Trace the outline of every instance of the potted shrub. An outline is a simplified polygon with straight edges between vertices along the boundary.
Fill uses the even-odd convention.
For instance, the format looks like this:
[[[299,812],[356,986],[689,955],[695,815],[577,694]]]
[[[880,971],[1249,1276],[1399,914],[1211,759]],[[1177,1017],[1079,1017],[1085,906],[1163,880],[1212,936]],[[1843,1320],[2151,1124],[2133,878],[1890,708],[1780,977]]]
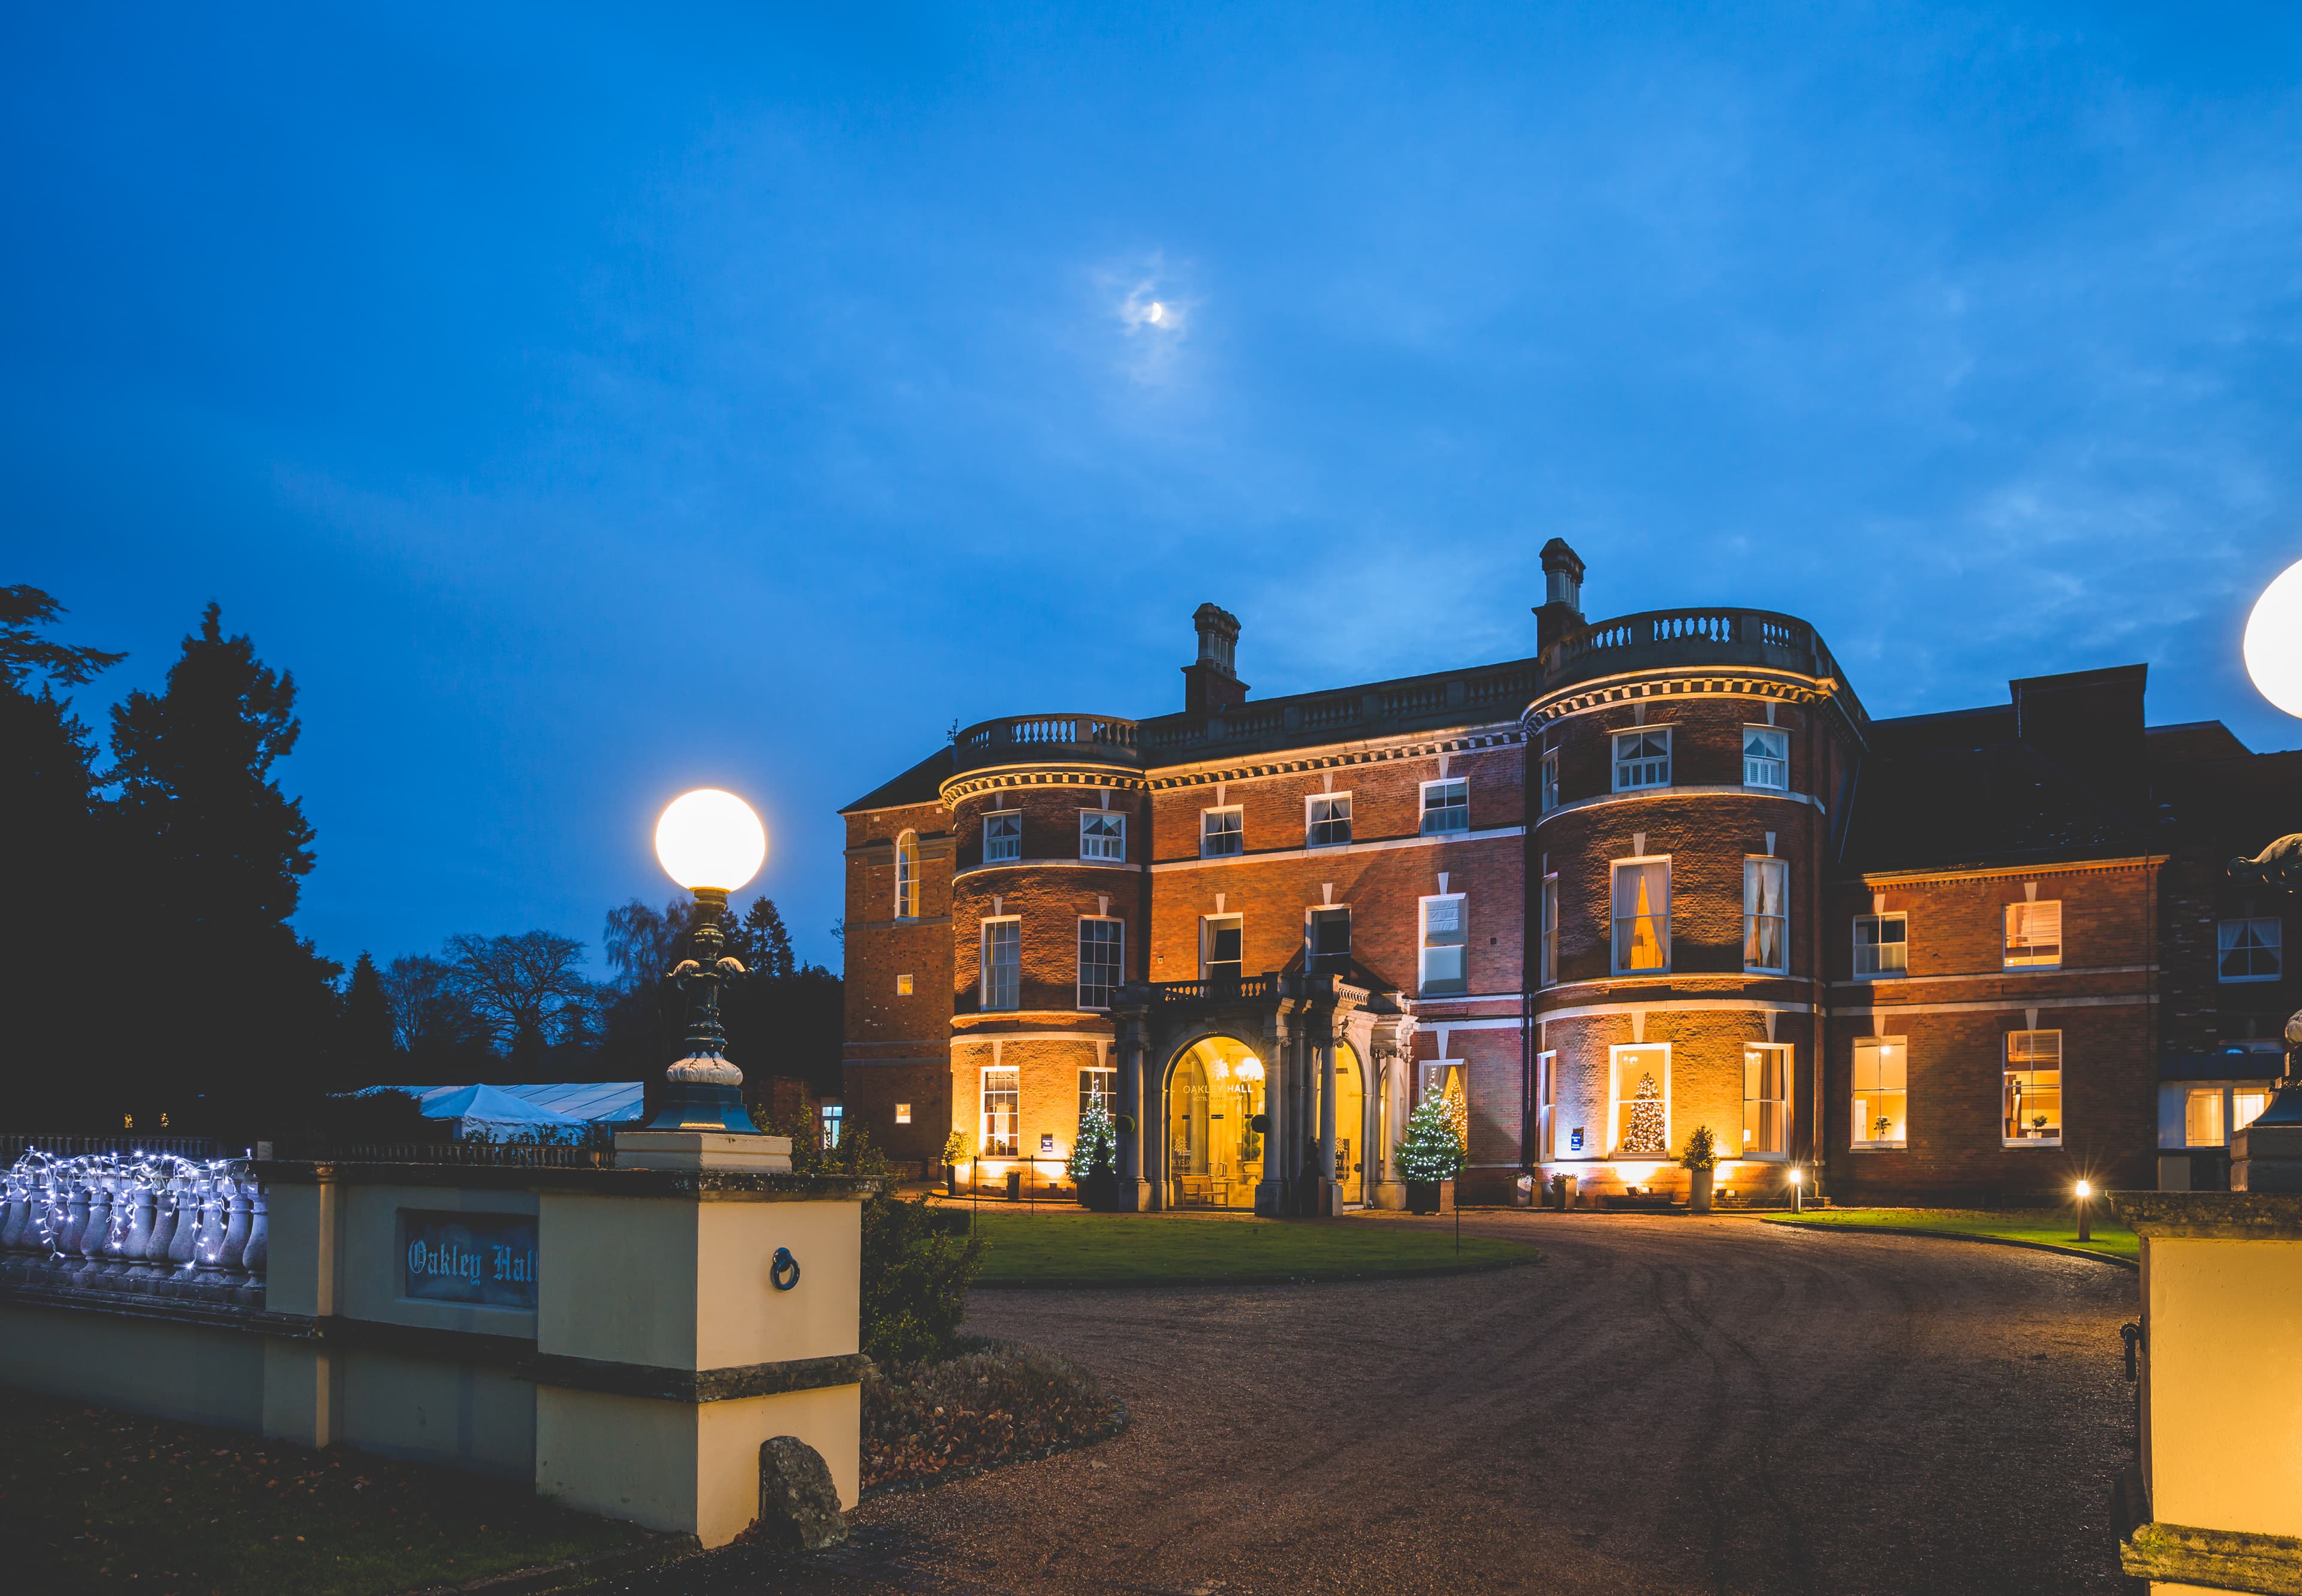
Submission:
[[[1116,1173],[1117,1127],[1100,1100],[1092,1102],[1080,1117],[1079,1129],[1066,1167],[1074,1183],[1079,1203],[1096,1212],[1113,1212],[1117,1207],[1118,1181]]]
[[[1466,1161],[1461,1113],[1456,1100],[1448,1095],[1434,1093],[1426,1096],[1410,1115],[1399,1149],[1398,1163],[1407,1189],[1407,1207],[1416,1214],[1441,1213],[1454,1205],[1453,1185]]]
[[[957,1196],[956,1180],[959,1166],[969,1152],[970,1140],[966,1133],[955,1127],[948,1135],[942,1149],[943,1159],[946,1172],[946,1195]]]
[[[1691,1210],[1697,1214],[1711,1212],[1713,1205],[1713,1186],[1718,1158],[1713,1133],[1708,1126],[1697,1126],[1690,1134],[1685,1151],[1678,1163],[1690,1172]]]

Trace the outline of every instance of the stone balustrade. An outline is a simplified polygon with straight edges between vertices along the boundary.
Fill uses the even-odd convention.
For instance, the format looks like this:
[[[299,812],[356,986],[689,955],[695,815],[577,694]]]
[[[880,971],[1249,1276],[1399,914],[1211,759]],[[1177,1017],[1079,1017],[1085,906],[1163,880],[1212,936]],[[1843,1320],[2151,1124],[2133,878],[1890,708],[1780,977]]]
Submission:
[[[185,1300],[256,1309],[262,1307],[269,1231],[267,1195],[243,1159],[197,1160],[170,1153],[142,1152],[57,1155],[36,1148],[24,1152],[8,1170],[0,1192],[0,1283],[47,1290]]]

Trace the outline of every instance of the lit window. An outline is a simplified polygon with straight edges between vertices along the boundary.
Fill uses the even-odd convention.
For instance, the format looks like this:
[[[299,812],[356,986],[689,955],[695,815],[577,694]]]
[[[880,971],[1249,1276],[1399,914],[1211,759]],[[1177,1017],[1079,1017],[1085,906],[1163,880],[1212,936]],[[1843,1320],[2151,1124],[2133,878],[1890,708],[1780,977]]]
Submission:
[[[1082,1009],[1109,1009],[1123,978],[1123,922],[1116,919],[1082,918],[1079,923],[1078,1005]]]
[[[2057,1029],[2007,1032],[2005,1047],[2004,1141],[2010,1146],[2061,1146],[2063,1120],[2061,1110],[2062,1065],[2062,1032]]]
[[[895,1122],[898,1124],[908,1124],[912,1122],[912,1105],[907,1103],[897,1103],[895,1106]]]
[[[1091,1106],[1100,1106],[1106,1115],[1115,1118],[1118,1113],[1116,1081],[1118,1073],[1114,1068],[1087,1067],[1079,1071],[1079,1114],[1083,1120]]]
[[[1105,811],[1081,811],[1080,822],[1080,857],[1083,860],[1124,862],[1126,856],[1125,816]]]
[[[1540,813],[1549,813],[1559,806],[1558,753],[1555,750],[1542,755],[1540,766]]]
[[[1902,913],[1856,916],[1853,922],[1853,972],[1858,979],[1900,975],[1907,971],[1907,914]]]
[[[2222,1127],[2223,1093],[2222,1088],[2193,1088],[2186,1094],[2185,1113],[2185,1145],[2190,1147],[2222,1147],[2225,1141]]]
[[[2004,911],[2004,964],[2007,967],[2051,967],[2062,962],[2062,905],[2059,901],[2007,903]]]
[[[2221,920],[2217,928],[2219,979],[2222,982],[2273,981],[2281,978],[2282,968],[2281,920],[2273,917]]]
[[[1019,1150],[1020,1097],[1018,1071],[1015,1066],[985,1067],[981,1072],[981,1149],[984,1156],[1013,1156]]]
[[[895,919],[915,919],[918,915],[919,872],[919,849],[916,833],[907,830],[898,837],[895,846]]]
[[[1752,1045],[1746,1046],[1743,1056],[1743,1104],[1742,1152],[1746,1156],[1779,1155],[1787,1152],[1787,1136],[1791,1049],[1785,1045]]]
[[[1779,973],[1786,970],[1787,861],[1773,858],[1748,858],[1745,861],[1745,927],[1743,953],[1745,970]]]
[[[2268,1105],[2270,1093],[2260,1089],[2237,1089],[2232,1094],[2231,1128],[2233,1131],[2246,1129]]]
[[[1021,811],[992,811],[986,815],[983,834],[983,861],[987,864],[1020,861],[1022,829]]]
[[[1750,789],[1778,792],[1788,791],[1787,731],[1762,727],[1746,727],[1743,735],[1743,785]]]
[[[1853,1045],[1853,1145],[1857,1147],[1902,1147],[1907,1146],[1907,1046],[1903,1037],[1857,1038]]]
[[[1425,836],[1466,831],[1468,827],[1467,781],[1460,778],[1423,783],[1421,787],[1422,800],[1421,833]]]
[[[1547,1160],[1557,1156],[1555,1121],[1558,1090],[1558,1054],[1554,1049],[1537,1054],[1538,1106],[1537,1147],[1539,1159]]]
[[[831,1149],[838,1146],[843,1127],[844,1108],[841,1105],[826,1103],[819,1106],[822,1144],[825,1148]]]
[[[1464,895],[1455,895],[1421,899],[1423,926],[1420,969],[1420,992],[1431,995],[1461,995],[1467,992],[1466,966],[1467,940]]]
[[[1667,729],[1639,729],[1614,735],[1614,790],[1620,792],[1670,785],[1670,732]]]
[[[1616,973],[1668,971],[1670,964],[1670,864],[1668,859],[1616,862],[1613,866],[1613,968]]]
[[[914,995],[914,977],[908,973],[896,975],[896,995],[900,996],[907,996]]]
[[[1010,917],[982,921],[982,969],[980,1004],[985,1011],[1012,1010],[1020,1007],[1020,919]]]
[[[1226,982],[1234,985],[1240,979],[1243,920],[1239,915],[1206,917],[1203,920],[1202,955],[1203,978],[1213,982]]]
[[[1308,971],[1312,976],[1332,975],[1348,979],[1351,953],[1351,912],[1348,907],[1314,909],[1310,913],[1307,936]]]
[[[1621,1046],[1612,1050],[1614,1155],[1667,1158],[1671,1146],[1668,1112],[1670,1054],[1667,1046]]]
[[[1540,980],[1545,986],[1557,985],[1558,979],[1558,877],[1555,873],[1543,878],[1542,889],[1541,915]]]
[[[1306,844],[1313,847],[1349,844],[1351,840],[1351,794],[1315,794],[1307,800],[1306,820]]]
[[[1201,857],[1210,858],[1239,855],[1243,850],[1243,811],[1239,806],[1206,809],[1202,811]]]

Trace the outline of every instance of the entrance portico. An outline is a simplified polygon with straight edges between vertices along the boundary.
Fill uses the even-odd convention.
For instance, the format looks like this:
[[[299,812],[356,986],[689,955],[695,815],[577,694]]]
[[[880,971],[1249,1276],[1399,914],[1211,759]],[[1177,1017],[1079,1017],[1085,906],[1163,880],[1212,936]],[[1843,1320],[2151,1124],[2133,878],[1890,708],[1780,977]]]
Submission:
[[[1397,993],[1352,986],[1332,975],[1269,974],[1228,980],[1128,984],[1112,1010],[1117,1027],[1121,1207],[1133,1212],[1189,1207],[1248,1207],[1267,1216],[1332,1215],[1353,1205],[1402,1206],[1404,1187],[1391,1176],[1392,1156],[1406,1117],[1414,1016]]]

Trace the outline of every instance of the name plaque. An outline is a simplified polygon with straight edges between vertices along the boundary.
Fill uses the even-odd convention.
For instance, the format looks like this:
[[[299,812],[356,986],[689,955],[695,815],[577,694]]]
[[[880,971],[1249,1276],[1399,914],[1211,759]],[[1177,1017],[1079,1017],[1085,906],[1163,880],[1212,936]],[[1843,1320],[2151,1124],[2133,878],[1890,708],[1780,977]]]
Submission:
[[[402,1296],[413,1299],[533,1311],[537,1305],[537,1220],[531,1215],[401,1211],[404,1281]]]

